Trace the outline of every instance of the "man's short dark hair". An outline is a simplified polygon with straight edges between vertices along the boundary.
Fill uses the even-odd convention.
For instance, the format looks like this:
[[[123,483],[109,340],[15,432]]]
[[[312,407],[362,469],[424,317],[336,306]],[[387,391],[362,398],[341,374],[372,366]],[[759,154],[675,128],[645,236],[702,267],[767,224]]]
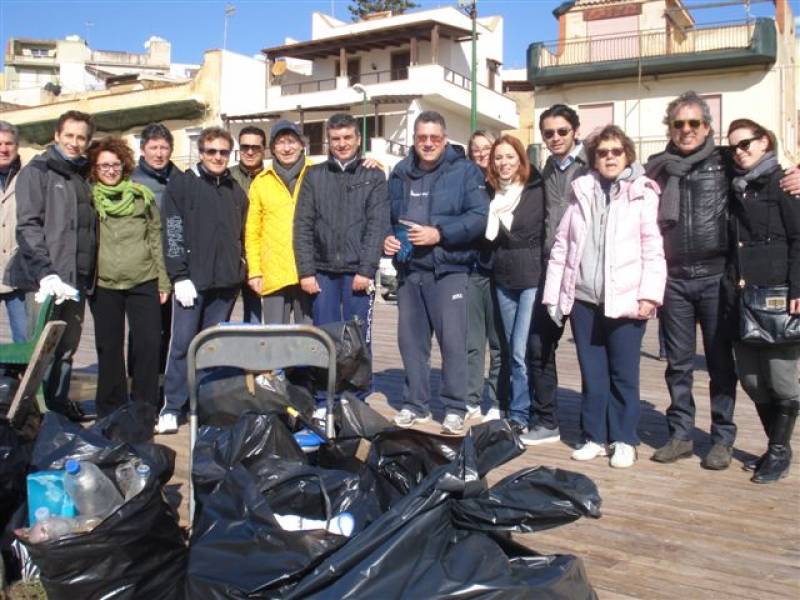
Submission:
[[[568,121],[574,130],[580,129],[580,121],[577,112],[569,106],[562,104],[554,104],[543,112],[540,116],[539,123],[540,132],[543,128],[543,124],[545,119],[556,117],[561,117]]]
[[[358,127],[358,122],[352,115],[344,113],[336,113],[327,119],[326,132],[335,129],[347,128],[351,127],[355,129],[356,134],[360,134]]]
[[[232,149],[234,144],[232,136],[226,129],[216,126],[211,126],[202,130],[198,138],[198,149],[202,152],[204,149],[206,142],[221,138],[227,141],[230,149]]]
[[[93,136],[95,131],[95,123],[93,118],[90,114],[75,110],[71,110],[62,114],[58,119],[55,132],[60,134],[66,121],[70,120],[80,122],[86,123],[88,127],[88,137],[90,140]]]
[[[421,112],[416,118],[414,124],[414,131],[416,131],[417,127],[420,123],[434,123],[440,125],[443,131],[446,131],[446,123],[444,117],[440,113],[430,110]]]
[[[170,148],[174,148],[174,139],[172,134],[166,126],[161,123],[150,123],[144,127],[141,133],[140,140],[140,148],[143,148],[147,142],[156,139],[162,139],[167,142]]]
[[[238,139],[241,141],[241,138],[245,135],[258,135],[261,139],[262,147],[266,148],[267,141],[267,137],[265,131],[259,127],[253,126],[245,126],[239,133]]]
[[[18,127],[6,121],[0,120],[0,133],[10,133],[14,140],[14,142],[17,146],[19,143],[19,132]]]

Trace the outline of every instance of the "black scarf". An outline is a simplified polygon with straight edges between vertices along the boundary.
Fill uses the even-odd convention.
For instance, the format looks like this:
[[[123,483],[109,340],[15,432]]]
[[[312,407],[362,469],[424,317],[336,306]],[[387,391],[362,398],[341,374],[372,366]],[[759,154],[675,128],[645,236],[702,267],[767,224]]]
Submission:
[[[20,169],[21,165],[21,160],[19,156],[17,156],[14,161],[10,164],[8,169],[4,172],[0,170],[0,191],[5,191],[12,180],[17,173]]]
[[[150,165],[140,156],[138,165],[142,171],[156,179],[160,183],[166,185],[168,182],[173,166],[171,160],[163,169],[156,169]]]
[[[679,153],[673,142],[669,143],[665,151],[655,155],[649,160],[645,166],[647,176],[658,181],[662,180],[661,176],[664,171],[667,175],[666,182],[663,188],[659,205],[658,222],[662,229],[675,225],[679,219],[680,201],[680,180],[689,173],[694,166],[709,157],[716,147],[713,136],[709,133],[703,145],[689,155],[683,155]]]
[[[300,174],[305,164],[305,156],[304,152],[301,152],[300,156],[294,164],[288,167],[284,166],[279,160],[275,159],[273,162],[273,167],[276,173],[284,183],[291,194],[293,194]]]

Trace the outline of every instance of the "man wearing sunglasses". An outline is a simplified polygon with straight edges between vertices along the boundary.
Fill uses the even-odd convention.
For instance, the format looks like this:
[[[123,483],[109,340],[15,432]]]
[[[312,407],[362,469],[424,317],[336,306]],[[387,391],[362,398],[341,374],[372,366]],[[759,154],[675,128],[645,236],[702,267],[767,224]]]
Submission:
[[[48,295],[54,296],[56,305],[53,318],[66,321],[67,326],[55,351],[53,361],[44,383],[44,395],[47,408],[76,421],[84,420],[85,415],[78,405],[68,399],[73,357],[80,342],[87,293],[93,291],[97,249],[96,217],[91,190],[85,178],[88,166],[85,152],[94,133],[94,120],[89,114],[69,110],[59,117],[54,134],[54,144],[33,159],[18,174],[16,187],[17,209],[16,233],[18,250],[6,274],[6,283],[18,289],[37,291],[36,298],[40,303]]]
[[[171,179],[165,191],[162,206],[162,219],[165,265],[173,287],[173,326],[164,384],[164,405],[159,416],[156,433],[176,433],[178,419],[188,400],[186,357],[189,345],[195,335],[206,328],[228,319],[246,272],[243,256],[243,232],[247,207],[247,195],[233,179],[227,166],[233,145],[233,139],[227,131],[218,127],[208,127],[199,134],[198,147],[201,159],[194,170],[181,177]]]
[[[587,157],[583,145],[578,138],[580,123],[578,115],[575,110],[563,104],[555,104],[542,113],[539,121],[540,133],[550,153],[542,171],[545,194],[545,241],[543,259],[546,263],[553,245],[556,231],[568,205],[572,181],[587,172]],[[529,335],[527,360],[530,382],[531,403],[529,431],[520,438],[526,446],[560,441],[560,434],[557,407],[557,396],[558,382],[556,360],[556,351],[564,329],[558,326],[548,316],[546,308],[541,301],[541,294],[544,289],[545,268],[542,273],[542,280],[538,286],[539,292],[534,307],[534,316]]]
[[[246,126],[240,131],[238,139],[239,149],[239,162],[231,168],[231,175],[234,179],[248,195],[251,186],[256,176],[263,171],[266,145],[266,134],[263,129],[253,126]],[[262,323],[262,310],[260,296],[245,283],[242,287],[243,313],[243,320],[248,323]]]
[[[395,257],[400,281],[398,292],[398,343],[405,370],[403,408],[395,418],[397,426],[408,427],[430,420],[430,390],[429,385],[431,337],[435,332],[442,359],[440,396],[445,409],[443,434],[463,434],[468,390],[467,355],[467,285],[469,272],[477,257],[476,242],[486,229],[488,202],[483,175],[478,166],[448,143],[444,118],[435,111],[423,111],[414,123],[414,148],[407,157],[395,166],[389,181],[389,194],[393,232],[384,239],[384,253]]]

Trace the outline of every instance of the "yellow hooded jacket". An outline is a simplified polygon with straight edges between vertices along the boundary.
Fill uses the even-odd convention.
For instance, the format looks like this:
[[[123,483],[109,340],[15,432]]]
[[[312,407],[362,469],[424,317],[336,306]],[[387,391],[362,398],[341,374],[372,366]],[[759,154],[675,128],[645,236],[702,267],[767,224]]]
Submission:
[[[307,157],[299,176],[292,195],[271,164],[254,179],[249,191],[249,202],[245,230],[245,250],[248,267],[248,278],[262,277],[261,295],[268,295],[299,282],[293,247],[293,222],[296,203],[306,171],[313,163]]]

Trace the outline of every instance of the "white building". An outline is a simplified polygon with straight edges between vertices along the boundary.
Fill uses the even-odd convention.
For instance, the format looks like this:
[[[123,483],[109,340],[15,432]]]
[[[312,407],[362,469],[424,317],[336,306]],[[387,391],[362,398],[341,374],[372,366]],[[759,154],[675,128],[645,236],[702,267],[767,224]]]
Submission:
[[[389,162],[405,154],[412,141],[414,118],[424,110],[436,110],[446,118],[450,140],[464,145],[470,134],[471,80],[471,20],[459,10],[448,7],[393,16],[389,13],[382,13],[355,23],[346,23],[316,12],[312,17],[312,39],[265,49],[267,79],[260,110],[249,113],[228,111],[223,96],[222,117],[235,135],[244,125],[255,124],[267,129],[276,119],[285,118],[300,124],[309,142],[309,154],[326,154],[324,128],[326,120],[334,112],[347,112],[358,118],[366,113],[368,137],[373,155],[386,155]],[[494,131],[516,128],[519,122],[514,100],[504,95],[500,71],[503,60],[503,20],[499,17],[485,17],[477,21],[477,95],[478,127]]]

